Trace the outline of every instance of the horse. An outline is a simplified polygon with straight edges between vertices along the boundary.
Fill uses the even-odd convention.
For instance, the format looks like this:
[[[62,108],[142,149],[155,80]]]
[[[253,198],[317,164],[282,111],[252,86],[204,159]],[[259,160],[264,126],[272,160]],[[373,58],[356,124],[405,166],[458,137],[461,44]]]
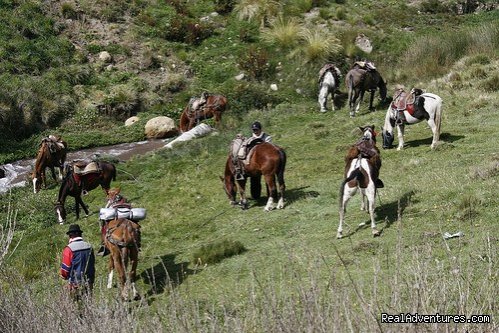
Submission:
[[[340,80],[341,74],[340,70],[335,66],[331,64],[327,64],[319,71],[319,91],[318,102],[320,106],[320,112],[327,112],[327,99],[330,94],[331,98],[332,111],[335,111],[334,104],[334,95],[340,84]]]
[[[412,89],[408,96],[403,89],[398,89],[391,104],[386,113],[384,125],[382,129],[383,144],[383,148],[387,149],[391,148],[394,140],[393,129],[397,126],[398,142],[397,150],[403,149],[404,143],[404,129],[405,125],[411,125],[426,120],[433,133],[433,137],[430,149],[434,149],[439,140],[441,126],[442,108],[442,99],[437,95],[430,93],[426,93],[419,89]]]
[[[238,189],[241,199],[240,204],[243,210],[248,208],[248,202],[245,193],[245,187],[248,176],[251,180],[251,192],[253,199],[259,199],[261,192],[261,176],[263,175],[266,183],[268,199],[264,211],[270,211],[274,209],[274,202],[277,198],[277,194],[276,177],[279,187],[279,199],[277,205],[278,210],[284,208],[284,195],[285,187],[284,174],[286,162],[286,152],[281,148],[268,142],[264,142],[258,144],[252,148],[247,157],[248,163],[244,165],[244,175],[243,179],[236,180],[235,173],[234,157],[232,151],[228,156],[225,167],[224,177],[221,178],[224,185],[224,189],[232,205],[236,204],[236,189]]]
[[[346,86],[348,90],[348,97],[350,112],[350,117],[354,117],[355,113],[359,112],[360,106],[364,96],[365,91],[370,91],[369,111],[374,111],[373,103],[375,91],[379,88],[381,100],[386,100],[387,90],[385,81],[377,70],[371,69],[365,69],[357,67],[353,67],[347,74],[345,78]]]
[[[375,205],[375,199],[377,191],[375,182],[376,180],[376,166],[372,158],[366,157],[363,153],[358,151],[356,147],[352,147],[347,155],[344,179],[340,187],[339,204],[339,224],[336,237],[340,240],[343,236],[342,232],[347,203],[355,194],[359,189],[362,195],[361,210],[366,210],[366,199],[370,216],[372,233],[374,237],[379,236],[380,232],[376,228],[374,213]],[[369,141],[371,147],[377,150],[375,144],[375,137],[374,126],[368,126],[364,128],[360,128],[364,131],[363,140]],[[357,156],[352,158],[351,151],[354,151]]]
[[[228,106],[227,98],[225,96],[217,94],[208,94],[206,98],[206,103],[198,107],[193,107],[192,99],[189,103],[185,108],[182,113],[179,122],[179,129],[182,133],[190,130],[200,123],[200,121],[214,117],[215,123],[217,127],[220,125],[222,114],[227,108]]]
[[[55,210],[60,224],[64,223],[66,219],[65,203],[67,196],[71,196],[75,198],[75,203],[76,219],[79,219],[79,207],[81,206],[85,212],[86,216],[88,216],[89,212],[81,197],[83,188],[80,182],[75,177],[74,171],[70,166],[68,169],[60,187],[57,201],[55,204]],[[103,190],[107,195],[112,180],[116,180],[116,169],[113,163],[102,162],[96,162],[100,171],[77,176],[82,179],[80,180],[85,182],[85,190],[89,191],[94,189],[100,185]]]
[[[59,179],[62,180],[63,176],[63,166],[66,160],[67,148],[67,143],[61,140],[56,142],[49,138],[44,138],[41,143],[36,157],[34,170],[32,174],[33,191],[36,193],[40,191],[42,184],[45,189],[46,187],[46,176],[45,172],[46,168],[49,168],[54,181],[57,181],[54,168],[57,167],[59,172]]]
[[[121,296],[123,300],[128,300],[129,289],[131,288],[134,301],[141,298],[135,286],[137,263],[138,265],[138,234],[140,227],[137,223],[125,218],[117,218],[108,222],[105,240],[105,246],[109,249],[110,253],[108,268],[109,270],[107,288],[112,288],[112,282],[114,269],[117,270],[119,277],[119,283],[121,291]],[[129,262],[131,264],[130,269],[127,273]]]

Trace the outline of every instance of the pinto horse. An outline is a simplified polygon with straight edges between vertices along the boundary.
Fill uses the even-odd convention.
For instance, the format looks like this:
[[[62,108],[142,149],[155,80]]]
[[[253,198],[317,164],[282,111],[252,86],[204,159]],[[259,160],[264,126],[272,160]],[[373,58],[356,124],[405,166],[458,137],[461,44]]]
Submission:
[[[404,129],[405,125],[411,125],[426,120],[433,133],[431,148],[433,150],[439,140],[441,124],[442,104],[442,99],[437,95],[430,93],[425,93],[420,89],[412,89],[408,96],[403,89],[398,89],[391,104],[386,113],[384,125],[382,129],[383,145],[383,149],[391,148],[394,140],[393,129],[397,126],[398,142],[397,150],[403,149],[404,143]]]
[[[346,86],[348,90],[348,97],[350,112],[350,117],[354,117],[359,111],[361,102],[363,101],[365,90],[370,92],[369,110],[374,111],[373,103],[375,91],[379,88],[380,92],[380,96],[383,101],[386,99],[387,91],[385,81],[377,70],[370,70],[354,67],[347,74],[345,78]]]
[[[331,95],[331,99],[332,111],[335,111],[334,104],[334,95],[340,84],[340,80],[341,74],[340,70],[335,66],[331,64],[327,64],[319,71],[319,91],[318,102],[320,106],[320,112],[327,112],[327,100],[329,95]]]
[[[259,199],[261,192],[261,176],[263,175],[267,188],[268,200],[264,210],[269,211],[274,210],[274,201],[277,200],[277,194],[276,177],[279,188],[279,199],[277,205],[278,210],[284,208],[284,195],[285,187],[284,174],[286,162],[286,154],[283,149],[270,143],[264,142],[258,144],[252,148],[247,157],[248,163],[244,165],[244,178],[237,181],[235,175],[236,173],[233,154],[229,153],[226,163],[224,175],[222,179],[225,191],[229,198],[231,204],[236,204],[236,189],[238,189],[241,199],[240,204],[243,210],[248,208],[248,202],[245,193],[245,187],[248,176],[251,180],[251,192],[253,199]]]
[[[57,142],[54,141],[49,138],[44,138],[41,143],[36,158],[34,171],[32,175],[33,190],[35,194],[40,191],[42,184],[46,189],[46,176],[45,172],[46,168],[49,168],[54,181],[57,181],[54,168],[57,167],[59,171],[59,179],[63,179],[63,168],[66,158],[67,143],[61,140]]]
[[[128,295],[131,287],[134,300],[141,298],[135,286],[137,263],[138,265],[138,237],[140,226],[136,223],[128,219],[122,218],[117,218],[108,222],[105,240],[105,245],[110,251],[110,256],[108,268],[109,270],[107,288],[112,288],[113,273],[115,268],[119,276],[119,283],[121,291],[121,296],[123,300],[128,300]],[[127,273],[129,262],[130,264],[130,269]]]
[[[227,108],[228,104],[227,99],[225,96],[217,94],[208,94],[206,98],[206,103],[198,108],[194,107],[194,109],[191,101],[184,110],[180,118],[179,124],[179,128],[180,132],[185,132],[190,130],[200,123],[203,120],[215,117],[214,118],[217,127],[220,125],[222,114]]]
[[[75,177],[75,173],[70,167],[63,180],[60,187],[57,201],[55,204],[55,210],[60,224],[64,223],[66,219],[65,203],[67,196],[71,196],[75,198],[75,204],[76,218],[79,219],[79,207],[81,206],[88,217],[89,212],[81,197],[83,189],[80,182]],[[111,181],[116,179],[116,169],[114,164],[106,162],[96,162],[98,165],[99,171],[94,173],[89,173],[85,175],[80,175],[79,177],[81,181],[85,181],[85,190],[88,191],[95,189],[100,185],[106,194],[110,188]]]
[[[355,194],[359,189],[362,195],[361,210],[366,210],[366,198],[370,216],[372,233],[375,237],[381,235],[376,228],[374,213],[375,205],[375,199],[377,191],[375,182],[376,178],[377,168],[372,158],[366,157],[363,153],[358,151],[356,147],[351,147],[346,158],[345,177],[340,187],[339,204],[339,224],[337,232],[337,239],[343,238],[343,226],[347,203]],[[378,151],[375,145],[375,137],[374,126],[368,126],[363,128],[363,141],[368,143],[369,146]],[[350,156],[352,151],[356,151],[357,157]]]

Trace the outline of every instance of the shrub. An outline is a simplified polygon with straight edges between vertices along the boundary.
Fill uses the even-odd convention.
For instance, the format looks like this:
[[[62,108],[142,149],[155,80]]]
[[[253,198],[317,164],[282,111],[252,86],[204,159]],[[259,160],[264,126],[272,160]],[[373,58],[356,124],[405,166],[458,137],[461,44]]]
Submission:
[[[441,0],[426,0],[428,1],[423,1],[420,5],[420,10],[423,12],[434,14],[439,13],[444,13],[449,12],[449,10]]]
[[[322,63],[331,57],[341,52],[342,48],[340,41],[335,37],[328,33],[320,30],[311,30],[307,29],[302,31],[301,35],[303,43],[298,51],[299,56],[303,56],[304,62],[308,63],[309,62]]]
[[[223,240],[223,241],[218,242],[203,246],[199,249],[193,254],[193,263],[214,264],[219,262],[226,258],[243,253],[247,250],[242,243],[238,241]]]
[[[216,0],[215,3],[215,8],[216,12],[223,15],[223,14],[227,14],[231,12],[235,6],[236,0]]]
[[[482,80],[478,83],[478,87],[488,92],[495,92],[499,91],[499,72],[496,72],[488,78],[484,80]]]
[[[61,5],[61,13],[64,18],[69,19],[76,19],[77,17],[77,12],[72,3],[66,2]]]
[[[270,76],[271,72],[271,67],[269,61],[269,56],[267,51],[261,48],[257,47],[251,46],[248,51],[241,55],[238,62],[239,67],[245,71],[252,78],[257,80],[261,80],[266,77]]]
[[[300,37],[300,32],[302,28],[299,23],[295,18],[291,18],[287,19],[282,16],[278,17],[270,22],[270,27],[262,30],[262,39],[267,42],[273,44],[277,45],[285,49],[294,47],[298,44]]]

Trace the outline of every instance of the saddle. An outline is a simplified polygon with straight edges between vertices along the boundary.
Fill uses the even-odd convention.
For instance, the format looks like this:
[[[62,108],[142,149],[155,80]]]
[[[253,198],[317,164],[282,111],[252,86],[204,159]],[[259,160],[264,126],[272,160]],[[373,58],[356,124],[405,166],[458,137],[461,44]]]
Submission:
[[[81,176],[84,175],[91,173],[100,173],[101,171],[100,167],[98,163],[99,162],[94,161],[76,160],[78,161],[73,161],[72,165],[74,174]]]
[[[337,74],[335,68],[336,67],[332,64],[326,64],[320,69],[319,74],[318,82],[320,83],[322,80],[325,74],[330,70],[332,71],[333,75],[337,81]]]

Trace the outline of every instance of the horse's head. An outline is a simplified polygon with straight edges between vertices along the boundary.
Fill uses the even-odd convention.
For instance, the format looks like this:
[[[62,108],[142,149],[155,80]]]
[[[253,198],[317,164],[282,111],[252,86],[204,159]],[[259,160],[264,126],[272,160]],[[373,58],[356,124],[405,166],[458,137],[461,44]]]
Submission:
[[[117,187],[119,188],[115,188],[109,189],[107,192],[105,209],[106,208],[122,205],[127,203],[127,200],[120,194],[121,190],[121,188]]]
[[[55,212],[56,212],[59,224],[63,225],[66,219],[66,213],[64,205],[62,202],[59,201],[54,204]]]
[[[394,139],[393,133],[388,132],[385,128],[382,128],[383,148],[384,149],[388,149],[392,148]]]
[[[373,140],[375,143],[376,141],[377,132],[374,130],[375,126],[375,125],[368,125],[370,126],[360,127],[359,128],[362,132],[363,133],[362,140]]]
[[[41,179],[41,175],[35,171],[32,173],[32,177],[33,189],[34,193],[38,193],[40,191],[42,183]]]
[[[224,190],[227,195],[229,199],[231,204],[234,205],[236,204],[236,186],[232,176],[230,175],[225,175],[225,177],[220,177],[221,181],[222,181]]]

